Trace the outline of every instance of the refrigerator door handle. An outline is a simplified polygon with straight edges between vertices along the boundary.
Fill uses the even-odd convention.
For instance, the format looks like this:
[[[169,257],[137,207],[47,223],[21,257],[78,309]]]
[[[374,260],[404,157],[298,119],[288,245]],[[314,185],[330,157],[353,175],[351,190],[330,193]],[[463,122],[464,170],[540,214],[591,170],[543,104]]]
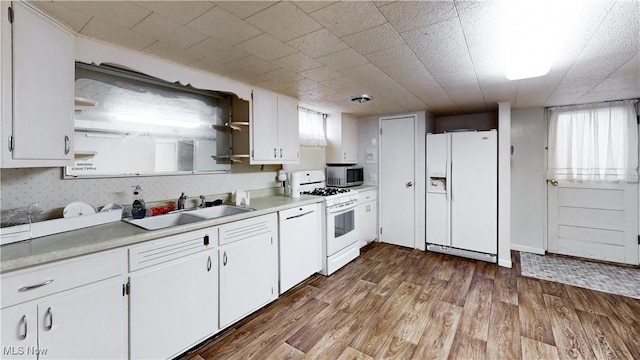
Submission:
[[[449,183],[447,189],[447,194],[449,198],[450,201],[453,202],[452,179],[453,181],[453,160],[452,158],[450,162],[449,179],[448,177]]]

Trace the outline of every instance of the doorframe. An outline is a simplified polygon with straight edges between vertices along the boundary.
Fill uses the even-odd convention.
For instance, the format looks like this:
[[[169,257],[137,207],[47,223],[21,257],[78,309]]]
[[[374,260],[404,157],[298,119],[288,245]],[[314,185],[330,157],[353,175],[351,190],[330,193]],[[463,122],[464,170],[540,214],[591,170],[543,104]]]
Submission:
[[[414,125],[414,211],[414,248],[421,250],[426,250],[426,220],[425,216],[426,206],[426,183],[425,178],[426,174],[425,165],[425,159],[426,149],[425,145],[426,133],[426,111],[410,113],[379,117],[378,124],[379,145],[378,148],[378,174],[381,174],[382,164],[382,158],[381,154],[383,146],[383,141],[380,132],[382,128],[382,121],[386,121],[404,118],[413,117]],[[378,205],[379,209],[383,208],[385,199],[382,193],[382,176],[379,176],[379,194]],[[382,211],[378,211],[378,225],[382,224],[381,217]]]

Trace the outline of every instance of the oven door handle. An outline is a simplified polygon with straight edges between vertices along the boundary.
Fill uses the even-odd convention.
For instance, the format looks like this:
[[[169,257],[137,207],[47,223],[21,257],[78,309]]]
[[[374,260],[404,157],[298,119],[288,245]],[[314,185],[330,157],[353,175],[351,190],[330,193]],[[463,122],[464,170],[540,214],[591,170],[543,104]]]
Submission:
[[[342,207],[334,208],[336,209],[327,208],[327,213],[333,215],[339,215],[350,211],[355,210],[356,206],[357,206],[357,202],[354,202],[349,204]]]

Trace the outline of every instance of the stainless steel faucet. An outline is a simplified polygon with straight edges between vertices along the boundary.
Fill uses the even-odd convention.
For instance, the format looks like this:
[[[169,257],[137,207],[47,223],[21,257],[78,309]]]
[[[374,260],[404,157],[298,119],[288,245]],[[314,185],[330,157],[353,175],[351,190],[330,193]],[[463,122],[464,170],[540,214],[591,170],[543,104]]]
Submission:
[[[180,197],[178,198],[177,203],[177,209],[179,210],[183,210],[185,207],[185,201],[187,198],[187,197],[184,192],[182,192]]]

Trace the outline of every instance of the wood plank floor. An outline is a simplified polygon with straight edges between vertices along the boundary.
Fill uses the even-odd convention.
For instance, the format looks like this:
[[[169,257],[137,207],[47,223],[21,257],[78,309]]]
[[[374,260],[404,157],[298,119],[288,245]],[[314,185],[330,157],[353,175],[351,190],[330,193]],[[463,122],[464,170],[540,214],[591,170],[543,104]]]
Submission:
[[[640,359],[640,300],[520,276],[519,253],[513,252],[514,268],[507,269],[483,262],[409,249],[381,243],[374,243],[362,249],[361,257],[329,277],[316,275],[283,295],[276,301],[183,357],[190,360],[237,359],[569,359]]]

